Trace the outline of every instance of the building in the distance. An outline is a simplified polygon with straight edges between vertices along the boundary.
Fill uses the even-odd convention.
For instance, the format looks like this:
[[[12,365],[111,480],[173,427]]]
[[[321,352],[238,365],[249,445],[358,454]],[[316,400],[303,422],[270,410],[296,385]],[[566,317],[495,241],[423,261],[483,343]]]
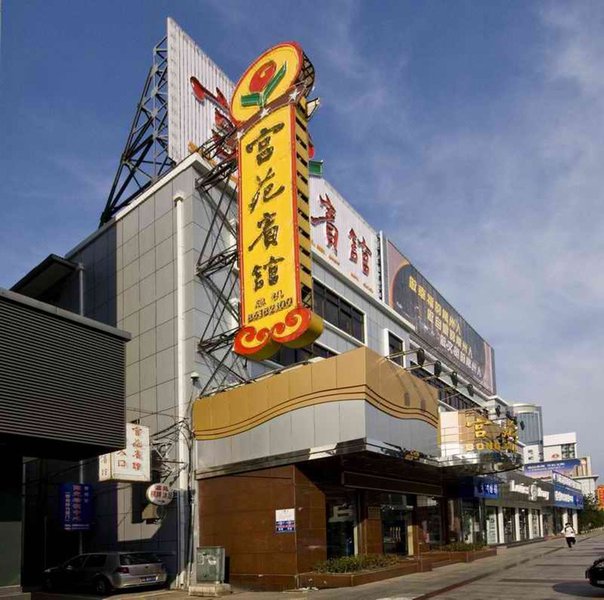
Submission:
[[[519,432],[519,439],[523,445],[523,463],[539,462],[544,460],[543,452],[544,440],[542,410],[541,406],[528,403],[514,403],[512,406],[513,413],[520,423]]]

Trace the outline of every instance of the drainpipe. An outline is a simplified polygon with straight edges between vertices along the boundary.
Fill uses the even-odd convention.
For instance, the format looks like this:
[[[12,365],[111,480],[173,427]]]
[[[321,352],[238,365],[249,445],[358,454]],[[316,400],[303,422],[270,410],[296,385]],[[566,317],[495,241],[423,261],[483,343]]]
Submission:
[[[79,314],[84,317],[85,311],[85,307],[84,274],[85,268],[83,263],[78,263],[77,271],[78,273],[79,299]],[[79,461],[79,483],[83,485],[85,481],[84,466],[84,462],[81,458]],[[78,538],[79,554],[84,553],[83,544],[83,531],[78,531]]]
[[[177,385],[178,419],[181,424],[178,433],[178,457],[180,470],[178,478],[177,511],[178,545],[178,584],[181,589],[187,587],[188,559],[186,555],[186,542],[188,534],[189,492],[189,452],[185,430],[182,424],[187,418],[187,402],[185,382],[185,296],[184,283],[185,277],[184,268],[185,256],[183,222],[183,208],[184,196],[183,192],[177,192],[174,198],[176,225],[176,293],[177,315]]]

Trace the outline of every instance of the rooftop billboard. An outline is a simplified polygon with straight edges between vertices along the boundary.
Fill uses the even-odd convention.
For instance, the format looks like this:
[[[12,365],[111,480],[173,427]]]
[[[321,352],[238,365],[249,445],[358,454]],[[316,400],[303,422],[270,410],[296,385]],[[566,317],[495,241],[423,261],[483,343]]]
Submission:
[[[492,395],[496,392],[494,362],[494,350],[459,314],[390,241],[386,240],[385,246],[386,262],[386,301],[389,306],[415,326],[417,336],[428,346],[440,354],[466,377],[488,394]]]
[[[218,128],[222,119],[230,117],[228,104],[234,89],[234,84],[224,73],[177,24],[173,19],[168,18],[167,27],[168,71],[168,154],[177,164],[190,154],[190,144],[197,146],[205,142],[213,136],[213,129]]]
[[[536,463],[529,463],[524,465],[524,474],[537,479],[553,479],[553,472],[569,477],[576,476],[581,463],[580,459],[565,459],[567,460],[555,461],[548,461]]]
[[[311,240],[313,249],[346,277],[375,298],[379,299],[378,235],[331,185],[322,178],[310,177]]]

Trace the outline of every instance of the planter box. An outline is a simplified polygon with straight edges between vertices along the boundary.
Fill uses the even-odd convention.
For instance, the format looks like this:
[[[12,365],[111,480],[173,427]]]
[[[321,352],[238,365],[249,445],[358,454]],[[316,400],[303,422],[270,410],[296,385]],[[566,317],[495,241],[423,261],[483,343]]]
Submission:
[[[405,561],[399,565],[375,570],[350,573],[325,573],[311,572],[298,575],[298,587],[316,587],[322,589],[328,588],[351,587],[365,584],[414,573],[418,572],[422,569],[419,561]]]

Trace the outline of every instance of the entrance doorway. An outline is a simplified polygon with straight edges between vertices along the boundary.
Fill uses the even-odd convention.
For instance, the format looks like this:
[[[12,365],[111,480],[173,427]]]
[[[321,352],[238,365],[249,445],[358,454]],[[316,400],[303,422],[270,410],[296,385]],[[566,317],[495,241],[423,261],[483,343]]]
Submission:
[[[411,525],[412,507],[407,504],[407,496],[400,494],[381,494],[381,512],[382,530],[383,552],[386,554],[393,554],[406,555],[409,553],[408,542],[408,526]]]

